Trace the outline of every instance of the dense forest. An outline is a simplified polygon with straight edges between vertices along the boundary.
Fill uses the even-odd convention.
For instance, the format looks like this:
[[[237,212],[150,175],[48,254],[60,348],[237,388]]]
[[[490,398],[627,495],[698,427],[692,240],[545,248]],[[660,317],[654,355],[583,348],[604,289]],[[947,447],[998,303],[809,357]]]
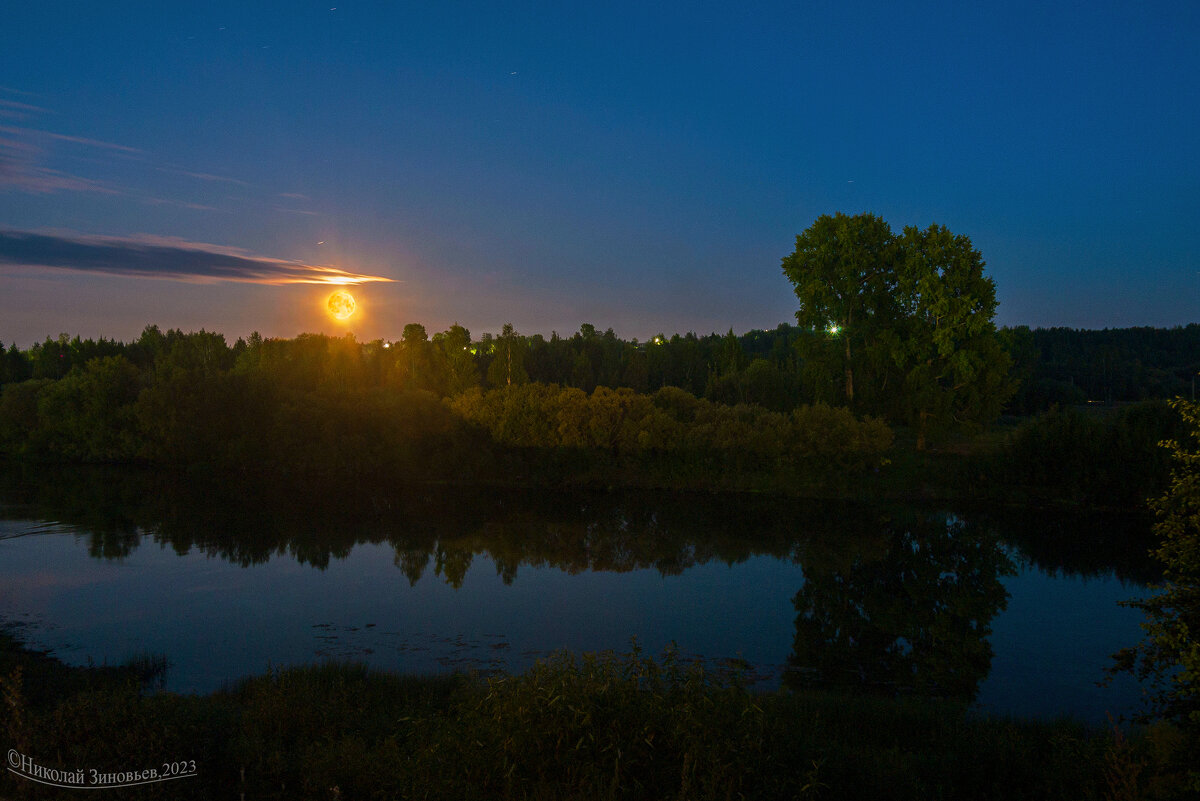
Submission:
[[[784,323],[773,329],[724,334],[656,336],[645,342],[619,339],[611,328],[603,332],[587,323],[571,336],[521,335],[507,325],[499,336],[485,334],[476,340],[458,324],[430,338],[421,324],[407,324],[400,340],[359,343],[371,377],[397,387],[423,389],[448,397],[471,387],[487,388],[532,382],[571,387],[590,393],[599,386],[645,393],[670,385],[719,404],[755,404],[777,412],[819,400],[804,380],[797,344],[804,330]],[[999,330],[1020,385],[1004,411],[1014,415],[1034,414],[1058,405],[1132,402],[1192,395],[1195,379],[1200,376],[1200,323],[1181,327],[1086,330],[1063,328],[1003,328]],[[122,356],[143,372],[157,365],[233,369],[242,359],[261,360],[290,340],[265,340],[255,334],[230,346],[222,334],[188,333],[148,326],[138,339],[128,343],[105,339],[83,339],[63,334],[23,350],[12,344],[0,360],[0,384],[64,377],[97,357]],[[302,334],[291,347],[316,352],[337,339]]]
[[[265,339],[256,334],[230,345],[222,334],[148,328],[132,343],[61,336],[22,350],[12,345],[3,355],[0,395],[0,455],[28,460],[70,462],[135,462],[202,468],[266,469],[290,475],[382,474],[409,479],[472,480],[500,477],[535,483],[557,476],[576,476],[584,483],[825,492],[880,467],[905,416],[886,407],[850,408],[826,405],[822,388],[809,385],[800,353],[805,330],[789,325],[744,334],[655,336],[647,342],[627,341],[587,324],[570,337],[523,336],[507,325],[499,336],[473,337],[459,325],[429,337],[420,324],[408,324],[399,340],[358,343],[354,338],[304,334],[292,339]],[[1171,430],[1164,410],[1084,420],[1067,407],[1099,400],[1115,404],[1191,393],[1191,377],[1200,367],[1200,324],[1182,328],[1097,331],[1001,329],[1019,384],[1007,411],[1024,415],[1063,408],[1024,427],[1009,448],[1019,462],[991,470],[985,478],[1009,484],[1031,474],[1025,461],[1043,466],[1043,487],[1074,481],[1060,493],[1088,503],[1101,496],[1086,487],[1128,488],[1135,503],[1165,478],[1165,458],[1142,455]],[[1092,481],[1113,458],[1147,465],[1148,482]],[[893,409],[901,408],[904,390],[897,389]]]
[[[274,476],[374,475],[407,480],[505,479],[524,484],[541,476],[571,475],[604,483],[743,489],[826,484],[879,466],[893,434],[885,424],[818,403],[777,411],[758,405],[716,403],[669,384],[649,394],[597,385],[590,390],[528,380],[535,348],[511,332],[473,342],[460,326],[429,340],[420,326],[408,326],[401,342],[358,343],[351,337],[304,335],[289,340],[254,337],[230,347],[219,333],[147,330],[130,344],[61,338],[12,357],[31,377],[6,383],[0,395],[0,453],[27,460],[70,462],[136,462],[180,467],[271,471]],[[581,354],[595,345],[601,365],[606,341],[646,357],[646,350],[604,335],[586,339],[580,334]]]
[[[1026,326],[1001,330],[1014,361],[1014,370],[1022,383],[1007,409],[1011,414],[1024,415],[1047,410],[1053,406],[1090,402],[1119,403],[1180,396],[1193,398],[1200,373],[1200,325],[1192,323],[1184,327],[1165,329],[1144,327],[1124,329],[1081,330],[1066,328],[1030,329]]]

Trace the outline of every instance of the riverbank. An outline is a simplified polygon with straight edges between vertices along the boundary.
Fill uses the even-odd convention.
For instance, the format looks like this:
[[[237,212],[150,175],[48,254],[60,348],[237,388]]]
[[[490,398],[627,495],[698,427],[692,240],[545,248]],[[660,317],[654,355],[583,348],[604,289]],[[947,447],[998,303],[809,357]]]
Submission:
[[[976,435],[950,438],[926,450],[917,450],[913,432],[896,428],[891,446],[878,452],[875,464],[842,462],[834,452],[800,458],[765,459],[729,451],[625,452],[597,448],[525,447],[479,440],[471,451],[445,452],[418,465],[408,458],[403,466],[372,458],[350,467],[351,456],[324,464],[313,458],[294,463],[272,461],[155,463],[135,460],[109,462],[0,455],[0,480],[65,472],[114,470],[148,473],[177,484],[236,485],[266,494],[338,491],[380,496],[421,487],[471,487],[523,491],[657,491],[716,494],[749,494],[795,499],[869,502],[892,501],[952,504],[983,502],[1019,508],[1055,508],[1088,511],[1146,512],[1148,498],[1160,495],[1166,486],[1170,462],[1157,443],[1174,433],[1169,420],[1132,433],[1122,421],[1080,423],[1081,418],[1059,414],[1020,421]]]
[[[1132,739],[1065,721],[1046,723],[972,717],[962,704],[925,698],[852,697],[819,693],[749,693],[733,671],[707,671],[669,655],[654,659],[643,654],[557,656],[517,676],[402,676],[351,664],[328,664],[269,672],[205,697],[149,692],[134,668],[72,668],[22,647],[11,635],[0,634],[0,675],[4,675],[6,745],[46,769],[116,772],[140,770],[182,761],[196,763],[195,776],[143,786],[138,798],[252,797],[257,798],[758,798],[1134,798],[1127,791],[1170,786],[1150,776],[1169,761],[1170,734],[1160,728]],[[0,793],[53,797],[10,771]]]

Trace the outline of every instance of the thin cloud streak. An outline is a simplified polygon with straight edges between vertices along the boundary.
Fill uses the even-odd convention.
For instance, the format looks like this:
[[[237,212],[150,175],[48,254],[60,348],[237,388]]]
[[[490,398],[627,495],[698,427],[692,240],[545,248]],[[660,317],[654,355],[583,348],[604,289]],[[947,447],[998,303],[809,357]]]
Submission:
[[[226,210],[209,205],[185,201],[169,199],[152,196],[147,196],[139,198],[145,203],[149,205],[158,206],[166,205],[195,210],[228,213]]]
[[[127,277],[155,278],[191,282],[233,282],[272,285],[310,284],[347,285],[375,282],[394,282],[390,278],[353,273],[338,268],[259,256],[240,249],[157,236],[111,237],[41,233],[0,229],[0,265],[22,268],[62,270]]]
[[[17,110],[18,111],[36,113],[52,113],[50,110],[42,107],[15,101],[0,98],[0,107]]]
[[[6,155],[4,142],[0,142],[0,188],[12,188],[32,194],[44,194],[60,191],[70,191],[93,192],[110,195],[124,194],[97,181],[39,166],[26,159],[13,158],[11,152]]]
[[[36,141],[38,137],[70,142],[124,153],[137,154],[141,151],[121,145],[94,140],[57,134],[21,126],[0,125],[0,189],[14,189],[32,194],[44,194],[61,191],[90,192],[117,196],[125,193],[102,182],[61,171],[43,165],[46,154]],[[10,102],[0,99],[0,103]]]
[[[245,187],[252,186],[248,182],[235,178],[208,173],[190,171],[178,168],[168,167],[158,167],[157,169],[162,172],[178,174],[210,182],[223,182]]]
[[[0,126],[0,132],[18,136],[43,137],[55,140],[134,154],[142,154],[142,150],[128,146],[87,138],[55,133],[39,129],[15,126]]]

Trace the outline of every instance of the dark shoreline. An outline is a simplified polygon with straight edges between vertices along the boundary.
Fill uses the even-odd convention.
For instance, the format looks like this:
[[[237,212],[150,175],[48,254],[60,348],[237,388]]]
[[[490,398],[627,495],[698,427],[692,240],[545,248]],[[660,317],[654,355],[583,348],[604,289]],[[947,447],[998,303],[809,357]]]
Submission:
[[[732,792],[754,798],[814,796],[816,787],[837,798],[928,798],[930,793],[959,798],[1098,798],[1114,777],[1114,764],[1147,753],[1146,736],[1135,731],[1133,739],[1067,721],[1037,722],[970,715],[962,703],[910,697],[843,696],[821,692],[750,693],[731,679],[662,657],[559,655],[525,673],[488,680],[466,676],[404,676],[350,664],[314,665],[255,676],[208,696],[183,696],[146,690],[143,676],[131,667],[69,668],[0,631],[0,674],[6,678],[8,745],[49,766],[119,770],[178,758],[197,761],[197,777],[144,787],[139,798],[257,797],[322,799],[343,797],[459,797],[472,790],[488,797],[670,797],[721,798]],[[8,773],[0,783],[1,793],[28,791],[28,781]],[[19,664],[23,689],[13,693]]]

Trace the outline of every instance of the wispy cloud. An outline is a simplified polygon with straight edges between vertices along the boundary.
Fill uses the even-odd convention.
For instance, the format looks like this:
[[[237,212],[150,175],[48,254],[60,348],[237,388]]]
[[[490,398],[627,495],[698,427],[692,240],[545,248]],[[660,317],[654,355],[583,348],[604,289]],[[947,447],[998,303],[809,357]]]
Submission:
[[[10,190],[32,194],[47,194],[59,192],[88,192],[121,197],[155,206],[169,205],[201,212],[227,211],[194,198],[191,192],[175,192],[170,188],[153,188],[153,182],[145,181],[147,169],[186,177],[205,182],[217,182],[238,187],[245,193],[263,193],[262,189],[236,177],[182,167],[177,164],[164,163],[139,148],[104,140],[56,132],[20,122],[27,117],[57,113],[37,104],[41,97],[0,85],[0,191]],[[132,185],[117,185],[105,179],[86,177],[64,170],[66,159],[75,169],[82,163],[100,165],[108,176],[119,174],[132,181]],[[139,164],[140,169],[114,173],[110,166],[115,159]],[[314,211],[279,209],[301,215],[317,215]],[[301,195],[286,195],[295,199],[308,199]],[[20,96],[14,99],[4,94]]]
[[[249,183],[245,181],[231,177],[201,172],[196,172],[178,168],[170,167],[159,167],[158,170],[164,172],[182,175],[205,181],[214,182],[223,182],[245,187],[250,187]]]
[[[146,196],[139,198],[148,205],[159,206],[167,205],[194,210],[224,212],[225,210],[209,205],[185,201],[163,198],[152,196]]]
[[[157,236],[109,237],[21,231],[0,229],[0,265],[25,268],[63,270],[118,276],[155,278],[194,282],[214,282],[221,281],[275,285],[302,284],[358,284],[370,282],[393,282],[390,278],[353,273],[336,267],[310,264],[255,255],[240,249]]]
[[[33,105],[16,101],[0,98],[0,117],[7,117],[11,119],[23,120],[37,114],[50,113],[48,109]]]
[[[62,134],[33,128],[13,126],[0,126],[0,132],[32,138],[43,138],[133,154],[139,154],[143,152],[136,148],[95,139]]]
[[[34,194],[42,194],[60,191],[81,191],[105,194],[122,194],[118,191],[101,182],[42,166],[37,161],[38,150],[27,146],[23,143],[0,138],[0,188],[11,188]]]
[[[20,90],[10,87],[0,85],[0,92],[29,97],[35,97],[36,95],[31,92]]]
[[[45,150],[41,143],[47,140],[58,140],[132,154],[140,151],[117,144],[47,132],[21,126],[0,125],[0,189],[8,188],[35,194],[42,194],[60,191],[81,191],[115,195],[123,193],[99,181],[75,175],[45,166]]]

